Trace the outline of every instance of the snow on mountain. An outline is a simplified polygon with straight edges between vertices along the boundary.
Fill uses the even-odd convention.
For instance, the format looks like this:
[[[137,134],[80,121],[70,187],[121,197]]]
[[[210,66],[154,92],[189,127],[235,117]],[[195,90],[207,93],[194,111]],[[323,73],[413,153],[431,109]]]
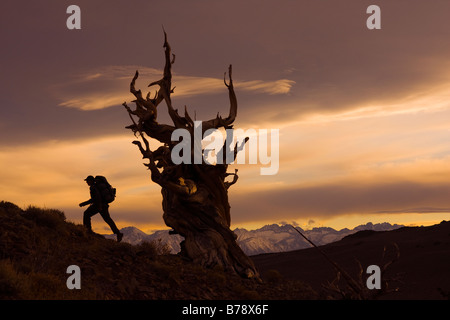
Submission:
[[[145,241],[149,242],[161,240],[161,242],[165,244],[170,248],[172,253],[176,253],[180,251],[180,243],[184,238],[179,235],[170,235],[168,230],[159,230],[151,234],[148,234],[135,227],[131,226],[120,229],[120,230],[124,235],[122,241],[135,245]],[[114,234],[104,235],[107,239],[116,239],[116,236]]]
[[[233,231],[238,235],[237,242],[245,253],[249,255],[262,254],[260,253],[278,252],[289,251],[303,248],[308,246],[306,240],[300,237],[296,231],[289,225],[280,226],[275,224],[271,225],[268,225],[256,230],[248,231],[245,229],[237,229]]]
[[[134,245],[138,244],[143,241],[144,241],[147,236],[148,238],[148,234],[145,233],[137,228],[133,227],[126,227],[121,229],[121,231],[124,235],[123,241],[124,239],[124,241]]]
[[[256,230],[236,229],[234,231],[237,236],[237,241],[244,252],[248,255],[253,255],[266,253],[291,251],[310,247],[311,245],[296,232],[290,224],[285,225],[271,224]],[[366,224],[358,226],[351,230],[346,228],[338,231],[328,227],[322,227],[305,230],[295,227],[316,245],[323,245],[340,240],[344,237],[362,230],[387,231],[396,229],[402,227],[402,225],[384,223],[374,224],[370,222]],[[158,241],[159,239],[169,247],[172,253],[178,253],[180,250],[180,242],[184,239],[179,235],[170,235],[168,230],[159,230],[149,235],[134,227],[127,227],[120,230],[125,234],[122,241],[130,243],[134,245],[144,241]],[[115,239],[115,235],[109,235],[106,237]]]
[[[256,230],[248,231],[245,229],[238,229],[234,230],[238,237],[237,241],[244,252],[248,255],[254,255],[264,253],[291,251],[310,247],[311,245],[293,229],[292,225],[283,225],[271,224]],[[388,223],[373,224],[370,222],[366,224],[358,226],[352,230],[346,228],[339,231],[328,227],[313,228],[312,230],[303,230],[298,227],[296,228],[306,236],[310,240],[317,245],[323,245],[340,240],[344,237],[362,230],[387,231],[395,229],[403,226],[396,224],[392,225]]]
[[[150,235],[147,236],[146,240],[149,241],[157,241],[161,238],[161,242],[166,244],[171,250],[172,253],[177,253],[181,250],[180,245],[180,244],[184,239],[185,238],[181,236],[177,234],[178,235],[170,235],[168,230],[159,230]]]

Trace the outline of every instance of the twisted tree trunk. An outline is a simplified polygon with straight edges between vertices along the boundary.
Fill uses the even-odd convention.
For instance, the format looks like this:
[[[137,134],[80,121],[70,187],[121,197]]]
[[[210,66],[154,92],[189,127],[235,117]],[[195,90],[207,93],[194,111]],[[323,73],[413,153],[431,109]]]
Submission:
[[[219,155],[225,159],[214,166],[203,161],[203,150],[201,150],[201,164],[174,164],[171,157],[172,149],[180,142],[170,140],[175,129],[186,129],[192,137],[191,152],[192,159],[190,163],[194,163],[194,153],[200,146],[195,146],[194,133],[195,125],[185,107],[185,115],[181,117],[171,104],[171,93],[175,90],[171,86],[172,75],[171,68],[175,60],[168,42],[166,33],[164,33],[165,64],[163,79],[150,83],[149,87],[159,86],[152,99],[149,92],[144,99],[140,90],[135,90],[135,82],[139,75],[138,70],[130,83],[130,91],[136,98],[136,109],[132,110],[124,103],[133,124],[126,127],[141,138],[144,145],[139,141],[133,141],[139,148],[144,158],[150,161],[145,165],[150,169],[152,180],[161,186],[163,199],[163,218],[166,224],[186,239],[181,244],[181,254],[190,259],[206,267],[212,267],[219,265],[244,277],[260,279],[252,260],[245,255],[236,242],[236,236],[230,229],[230,207],[228,197],[228,188],[238,180],[237,170],[233,173],[227,173],[227,164],[225,160],[226,148],[229,148],[226,141]],[[232,68],[230,64],[229,71],[229,84],[223,79],[229,93],[230,107],[229,115],[224,119],[218,115],[213,119],[202,122],[202,137],[207,130],[220,128],[231,129],[237,113],[237,102],[232,79]],[[173,125],[157,123],[157,107],[164,100]],[[161,141],[164,145],[153,151],[151,150],[146,136]],[[237,145],[231,150],[236,158]],[[227,176],[232,176],[232,181],[226,181]]]

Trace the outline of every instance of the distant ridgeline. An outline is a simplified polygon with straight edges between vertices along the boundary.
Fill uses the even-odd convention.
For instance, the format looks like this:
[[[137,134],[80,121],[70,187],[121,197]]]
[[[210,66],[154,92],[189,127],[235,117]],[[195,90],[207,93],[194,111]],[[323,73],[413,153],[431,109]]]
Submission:
[[[237,229],[233,230],[238,237],[237,243],[247,255],[253,255],[265,253],[282,252],[308,248],[311,246],[293,230],[291,224],[283,225],[271,224],[256,230]],[[317,245],[322,245],[337,241],[347,236],[362,230],[385,231],[389,231],[403,227],[402,225],[385,223],[374,224],[370,222],[366,224],[358,226],[351,230],[346,228],[338,231],[328,227],[313,228],[312,230],[303,230],[297,227],[304,234]],[[179,244],[183,238],[178,235],[169,235],[168,230],[163,230],[157,231],[151,234],[147,234],[140,230],[134,227],[126,227],[121,230],[124,234],[124,241],[133,244],[137,244],[146,241],[160,240],[161,242],[169,247],[172,253],[178,253],[180,249]]]

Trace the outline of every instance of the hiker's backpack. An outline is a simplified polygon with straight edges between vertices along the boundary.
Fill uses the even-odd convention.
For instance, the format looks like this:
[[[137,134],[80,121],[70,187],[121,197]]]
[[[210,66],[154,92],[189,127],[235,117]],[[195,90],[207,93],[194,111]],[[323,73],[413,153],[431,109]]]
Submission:
[[[116,196],[116,188],[112,187],[104,176],[96,176],[95,179],[95,183],[100,193],[102,200],[106,203],[110,203],[114,201]]]

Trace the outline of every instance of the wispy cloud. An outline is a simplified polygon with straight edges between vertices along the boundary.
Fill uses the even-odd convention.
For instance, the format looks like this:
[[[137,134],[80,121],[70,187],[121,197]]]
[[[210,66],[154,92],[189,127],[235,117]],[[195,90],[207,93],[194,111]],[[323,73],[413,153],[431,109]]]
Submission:
[[[121,94],[107,93],[102,94],[95,94],[87,95],[82,97],[70,99],[66,101],[59,104],[61,106],[66,107],[77,108],[85,111],[102,109],[110,107],[115,105],[119,105],[120,101],[124,101],[125,96]]]
[[[61,101],[59,106],[75,108],[87,111],[107,108],[115,105],[119,105],[125,101],[129,101],[132,97],[128,90],[129,84],[134,74],[135,70],[139,70],[138,86],[145,92],[148,83],[160,79],[163,73],[162,70],[139,66],[110,66],[97,69],[87,73],[79,74],[70,81],[58,85],[55,91]],[[187,97],[197,95],[207,95],[225,92],[226,88],[222,78],[199,77],[174,74],[173,85],[175,87],[174,96],[179,97]],[[254,80],[246,80],[240,81],[235,79],[235,86],[237,90],[275,95],[289,93],[296,81],[285,79],[281,79],[272,81]]]
[[[260,80],[248,81],[241,82],[236,84],[237,88],[248,91],[254,91],[266,93],[273,95],[278,94],[288,94],[291,90],[292,87],[295,83],[295,81],[286,79],[277,80],[272,82],[265,82]]]
[[[366,102],[359,105],[341,110],[337,110],[333,112],[312,114],[305,118],[307,122],[316,123],[327,123],[337,121],[357,120],[360,119],[384,117],[390,116],[437,112],[450,109],[450,90],[449,92],[450,82],[446,81],[435,88],[426,87],[412,94],[405,95],[403,98],[392,100],[380,100],[376,102]]]

